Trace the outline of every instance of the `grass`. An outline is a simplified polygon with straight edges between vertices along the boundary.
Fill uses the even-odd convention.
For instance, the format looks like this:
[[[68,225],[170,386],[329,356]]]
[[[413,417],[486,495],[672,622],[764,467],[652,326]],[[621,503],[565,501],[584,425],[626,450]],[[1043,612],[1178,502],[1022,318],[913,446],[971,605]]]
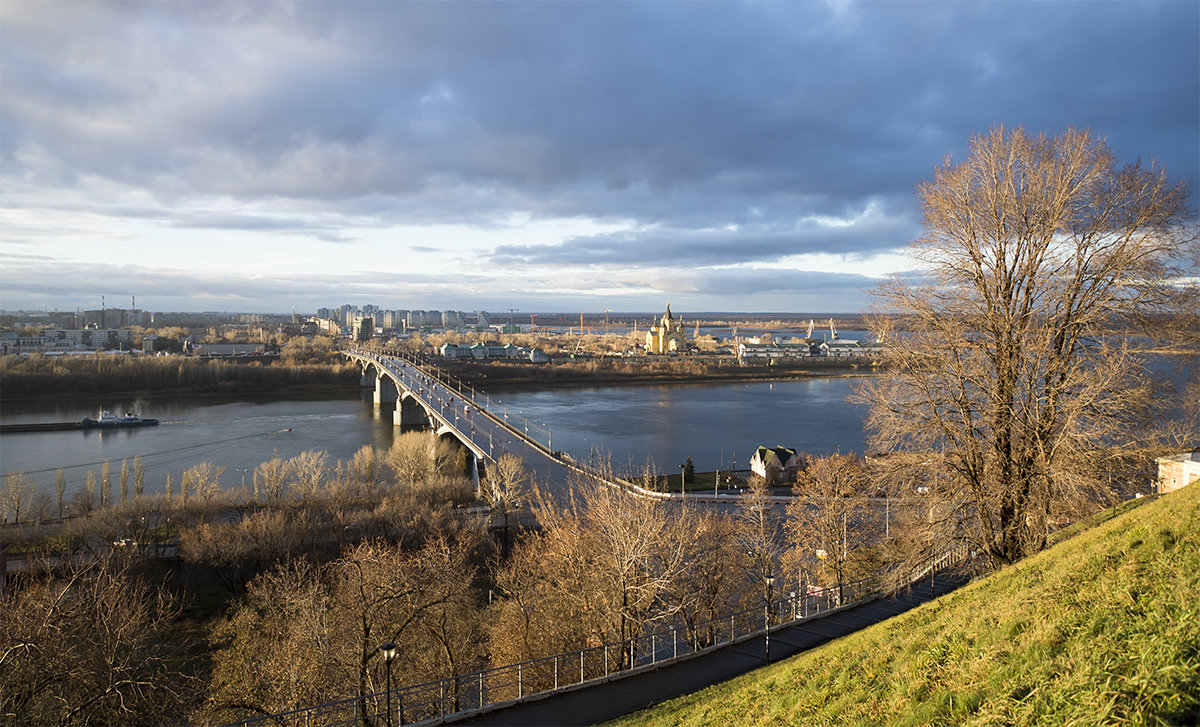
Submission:
[[[788,660],[616,721],[617,725],[799,724],[976,725],[1196,724],[1200,716],[1200,486],[1193,485],[1123,513],[1048,550],[903,615]]]

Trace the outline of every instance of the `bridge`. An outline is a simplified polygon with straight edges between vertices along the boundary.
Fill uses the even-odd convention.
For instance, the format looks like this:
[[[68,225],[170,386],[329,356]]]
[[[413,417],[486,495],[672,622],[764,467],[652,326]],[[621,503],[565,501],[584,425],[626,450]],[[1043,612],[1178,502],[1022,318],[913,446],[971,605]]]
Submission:
[[[742,508],[741,493],[725,492],[719,494],[664,492],[651,491],[574,458],[568,453],[552,450],[552,431],[517,412],[510,413],[501,401],[449,377],[433,366],[422,365],[415,354],[400,349],[381,352],[345,348],[341,353],[362,368],[362,386],[373,386],[376,415],[382,415],[383,404],[394,404],[393,423],[396,428],[431,429],[438,438],[449,438],[472,453],[472,474],[478,487],[478,478],[486,472],[487,465],[507,453],[523,459],[527,471],[550,494],[560,497],[568,493],[572,474],[597,478],[637,496],[672,501],[683,501],[729,512]],[[865,498],[869,506],[882,512],[902,502],[894,498]],[[779,512],[795,498],[790,496],[768,496],[767,501]]]
[[[357,349],[347,349],[340,352],[362,368],[362,386],[374,386],[374,403],[379,414],[385,404],[394,404],[393,423],[395,427],[430,429],[436,437],[449,439],[471,452],[472,473],[477,482],[489,464],[507,453],[523,459],[527,472],[550,492],[559,495],[567,493],[571,474],[588,471],[587,467],[575,461],[566,454],[552,450],[552,431],[510,411],[499,401],[493,402],[490,396],[445,376],[434,367],[422,366],[415,355],[399,350],[382,353]],[[633,487],[630,483],[618,483],[622,486]]]

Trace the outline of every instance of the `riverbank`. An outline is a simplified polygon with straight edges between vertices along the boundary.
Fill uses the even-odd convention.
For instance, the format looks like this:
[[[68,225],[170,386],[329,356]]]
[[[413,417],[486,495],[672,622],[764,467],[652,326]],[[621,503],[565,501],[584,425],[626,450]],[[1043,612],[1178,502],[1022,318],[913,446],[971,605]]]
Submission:
[[[81,395],[91,398],[112,397],[148,399],[237,396],[246,397],[308,396],[346,393],[361,390],[358,368],[345,364],[270,365],[201,360],[175,356],[117,360],[107,357],[82,357],[65,360],[6,360],[0,368],[0,398],[9,401],[39,400],[48,396]],[[782,364],[739,366],[731,359],[708,357],[686,357],[638,360],[598,357],[560,360],[540,365],[527,361],[466,361],[434,359],[432,365],[479,391],[513,391],[600,386],[626,386],[777,381],[877,374],[879,369],[866,360],[828,359]]]
[[[5,400],[38,399],[51,395],[57,397],[67,395],[87,397],[129,395],[145,398],[157,397],[251,395],[258,391],[275,395],[314,391],[354,390],[359,382],[358,368],[346,363],[263,363],[204,359],[188,356],[154,356],[122,357],[97,355],[64,357],[34,356],[0,356],[0,397]]]
[[[865,362],[833,361],[811,364],[760,365],[740,366],[730,362],[681,358],[646,361],[631,361],[620,359],[596,358],[540,364],[524,361],[438,361],[438,367],[451,376],[481,391],[525,391],[543,389],[604,386],[720,383],[783,381],[819,378],[870,376],[879,374],[879,368]]]

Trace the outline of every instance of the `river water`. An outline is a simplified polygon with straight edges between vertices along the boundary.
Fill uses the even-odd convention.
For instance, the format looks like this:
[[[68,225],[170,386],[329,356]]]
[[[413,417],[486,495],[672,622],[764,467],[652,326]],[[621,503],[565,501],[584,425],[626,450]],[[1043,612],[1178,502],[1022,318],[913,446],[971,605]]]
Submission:
[[[735,466],[746,470],[755,447],[783,445],[812,453],[863,451],[862,411],[845,401],[855,379],[832,376],[771,382],[577,388],[492,394],[492,410],[521,427],[527,418],[533,436],[582,460],[594,452],[610,458],[615,468],[640,470],[651,460],[661,472],[674,472],[689,456],[699,471]],[[135,411],[160,420],[160,426],[122,430],[95,430],[6,434],[0,437],[0,468],[6,473],[28,471],[41,492],[53,499],[57,467],[63,469],[68,497],[83,488],[89,469],[99,476],[102,463],[110,461],[113,497],[119,497],[120,462],[141,455],[145,464],[145,493],[162,492],[169,472],[176,492],[184,469],[206,461],[226,468],[222,481],[229,488],[251,483],[253,468],[276,452],[283,458],[311,449],[327,451],[331,462],[350,459],[361,446],[390,447],[394,436],[390,407],[377,410],[368,391],[336,397],[279,399],[195,398],[85,401],[5,401],[0,409],[0,424],[77,421],[105,406],[116,412]]]

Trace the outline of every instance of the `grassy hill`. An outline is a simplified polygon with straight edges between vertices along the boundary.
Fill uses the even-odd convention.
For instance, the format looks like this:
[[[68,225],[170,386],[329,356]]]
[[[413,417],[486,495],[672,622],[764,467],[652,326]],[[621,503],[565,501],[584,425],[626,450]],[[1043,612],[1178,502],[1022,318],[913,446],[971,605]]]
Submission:
[[[925,725],[1094,724],[1196,724],[1200,717],[1200,484],[1148,502],[1029,559],[889,621],[788,660],[617,721],[620,725],[849,724]]]

